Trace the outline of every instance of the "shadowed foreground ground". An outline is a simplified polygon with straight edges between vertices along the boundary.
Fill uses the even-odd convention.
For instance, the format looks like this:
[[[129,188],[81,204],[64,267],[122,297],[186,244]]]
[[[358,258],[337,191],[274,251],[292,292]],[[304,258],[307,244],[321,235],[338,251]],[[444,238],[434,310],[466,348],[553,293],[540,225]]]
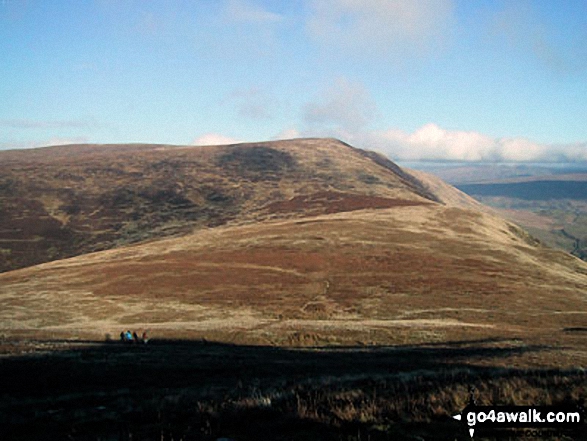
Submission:
[[[50,341],[41,342],[3,341],[0,362],[0,439],[147,440],[215,440],[222,438],[239,440],[470,440],[464,428],[449,417],[465,408],[473,386],[478,404],[546,405],[567,402],[586,404],[587,376],[583,370],[528,370],[507,368],[509,359],[549,350],[544,346],[526,346],[507,340],[488,339],[411,346],[302,349],[232,345],[193,341],[154,340],[147,345],[125,345],[117,343]],[[586,432],[561,437],[540,439],[585,439]]]

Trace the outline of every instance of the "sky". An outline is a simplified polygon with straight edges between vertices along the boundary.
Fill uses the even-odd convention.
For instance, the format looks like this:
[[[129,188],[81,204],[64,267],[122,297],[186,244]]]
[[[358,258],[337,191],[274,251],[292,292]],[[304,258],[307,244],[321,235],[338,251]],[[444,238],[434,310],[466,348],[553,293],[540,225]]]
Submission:
[[[72,143],[148,143],[205,145],[306,137],[335,137],[358,147],[379,151],[398,161],[431,160],[509,162],[587,162],[587,3],[583,0],[287,0],[0,0],[0,150]]]

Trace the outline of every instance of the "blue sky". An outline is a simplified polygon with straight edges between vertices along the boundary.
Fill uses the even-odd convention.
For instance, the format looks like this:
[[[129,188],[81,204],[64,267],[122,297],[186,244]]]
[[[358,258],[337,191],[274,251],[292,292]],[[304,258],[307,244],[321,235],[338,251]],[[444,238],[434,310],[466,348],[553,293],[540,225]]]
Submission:
[[[9,149],[78,142],[200,144],[266,140],[304,136],[335,136],[360,147],[382,151],[397,160],[544,161],[587,161],[587,2],[580,0],[541,1],[441,0],[201,0],[184,1],[146,0],[0,0],[0,149]]]

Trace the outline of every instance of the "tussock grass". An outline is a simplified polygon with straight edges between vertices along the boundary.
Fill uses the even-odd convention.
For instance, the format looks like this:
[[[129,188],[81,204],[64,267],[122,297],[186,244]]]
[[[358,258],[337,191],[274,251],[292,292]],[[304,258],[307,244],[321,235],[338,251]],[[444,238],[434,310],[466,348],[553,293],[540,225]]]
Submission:
[[[280,440],[470,440],[450,416],[463,410],[473,395],[478,405],[553,405],[570,402],[587,405],[587,372],[581,369],[515,369],[497,366],[499,359],[517,348],[474,342],[426,347],[320,349],[295,349],[226,345],[202,342],[162,341],[153,340],[153,345],[139,346],[110,343],[102,346],[71,348],[52,353],[29,354],[0,359],[0,386],[5,390],[0,405],[0,425],[9,430],[5,439],[72,439],[87,440],[110,439],[175,439],[213,441],[223,437],[242,441],[263,439]],[[494,354],[495,366],[481,367],[469,362],[482,352],[488,360]]]
[[[157,411],[167,427],[184,428],[174,433],[188,439],[197,431],[211,440],[228,434],[236,440],[258,440],[258,430],[266,430],[277,439],[380,440],[430,440],[465,439],[450,416],[463,410],[469,401],[472,393],[479,405],[553,405],[572,402],[586,406],[587,377],[584,371],[536,371],[503,369],[498,371],[478,372],[466,370],[439,373],[416,373],[405,375],[370,378],[312,380],[285,388],[255,388],[245,391],[229,391],[222,400],[194,401],[188,392],[182,392],[158,404]],[[182,416],[181,409],[193,409],[191,413]]]

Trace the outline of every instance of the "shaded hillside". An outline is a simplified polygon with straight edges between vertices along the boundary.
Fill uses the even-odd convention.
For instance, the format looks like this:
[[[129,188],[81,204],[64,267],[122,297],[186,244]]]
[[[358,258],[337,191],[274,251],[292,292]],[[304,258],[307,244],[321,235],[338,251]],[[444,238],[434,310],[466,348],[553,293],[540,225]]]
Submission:
[[[27,150],[0,152],[0,272],[151,239],[188,233],[195,229],[274,218],[357,210],[363,208],[383,208],[397,204],[430,202],[435,197],[410,176],[386,159],[332,139],[305,139],[298,140],[210,147],[148,145],[76,145]]]

